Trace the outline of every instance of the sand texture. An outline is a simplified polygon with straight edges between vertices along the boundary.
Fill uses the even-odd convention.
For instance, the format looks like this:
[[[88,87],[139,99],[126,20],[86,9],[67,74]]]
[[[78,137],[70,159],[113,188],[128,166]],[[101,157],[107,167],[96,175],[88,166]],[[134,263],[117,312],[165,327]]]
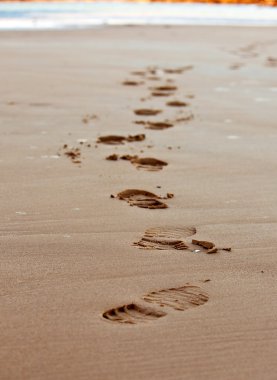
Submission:
[[[0,380],[276,380],[277,323],[276,280],[277,264],[277,138],[276,121],[277,87],[277,49],[276,28],[188,27],[107,27],[90,30],[46,32],[1,32],[0,37],[0,174],[0,251],[1,265],[0,288]]]

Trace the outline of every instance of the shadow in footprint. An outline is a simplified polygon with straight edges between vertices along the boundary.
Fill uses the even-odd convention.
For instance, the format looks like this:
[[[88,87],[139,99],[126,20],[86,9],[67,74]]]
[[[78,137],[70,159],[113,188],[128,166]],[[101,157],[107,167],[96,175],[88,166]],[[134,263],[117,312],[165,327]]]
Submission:
[[[178,117],[174,120],[169,120],[153,122],[149,121],[141,120],[137,120],[133,122],[138,125],[143,125],[145,129],[156,130],[162,130],[174,127],[174,124],[182,123],[186,123],[194,119],[194,115],[190,112],[184,115],[183,114]]]
[[[108,156],[107,155],[106,160],[113,161],[123,160],[128,161],[138,169],[142,169],[148,171],[158,171],[163,169],[163,167],[168,165],[168,163],[164,161],[155,158],[149,157],[147,157],[141,158],[136,155],[132,156],[133,155],[124,155],[120,156],[116,154],[112,154]]]
[[[138,86],[143,84],[145,82],[141,81],[125,80],[126,81],[122,82],[123,85],[130,86]]]
[[[136,206],[140,208],[157,209],[163,209],[168,208],[167,204],[161,201],[162,200],[171,198],[175,195],[168,193],[166,197],[161,197],[153,193],[144,190],[134,189],[127,189],[117,194],[116,198],[126,201],[130,206]],[[111,197],[114,198],[113,194]]]
[[[181,74],[186,71],[192,70],[193,68],[193,66],[191,65],[187,65],[189,66],[186,66],[178,68],[170,68],[164,69],[164,72],[168,74]]]
[[[178,89],[177,86],[171,85],[163,85],[161,86],[151,87],[150,90],[157,92],[166,91],[164,92],[175,91]]]
[[[137,304],[132,303],[125,305],[119,307],[113,308],[103,313],[103,318],[113,322],[121,323],[126,324],[133,324],[155,320],[158,318],[165,317],[166,313],[162,311],[158,311],[154,309],[137,305]]]
[[[138,110],[134,110],[134,112],[136,115],[145,116],[154,116],[161,113],[162,111],[163,110],[153,109],[136,109]]]
[[[149,171],[159,171],[163,169],[163,167],[168,165],[168,163],[164,161],[154,158],[148,157],[144,157],[146,158],[136,158],[130,161],[137,169],[141,169]]]
[[[177,287],[155,291],[148,293],[140,298],[145,302],[154,304],[160,307],[166,307],[174,309],[174,310],[183,311],[203,305],[209,300],[209,296],[207,292],[202,289],[198,286],[190,284],[187,284],[181,287]],[[131,324],[144,323],[150,321],[156,320],[167,315],[167,313],[162,310],[134,303],[130,303],[122,306],[113,308],[106,311],[102,314],[102,317],[107,320],[112,322],[124,324]]]
[[[194,115],[191,113],[188,114],[184,116],[177,117],[175,120],[175,122],[180,123],[186,122],[190,121],[194,119]]]
[[[177,100],[175,101],[170,101],[166,103],[167,106],[176,107],[185,107],[189,106],[189,104],[185,102],[181,101],[177,101]]]
[[[141,141],[145,140],[145,134],[139,134],[137,135],[130,135],[126,137],[126,136],[113,135],[101,136],[98,138],[97,143],[101,143],[111,145],[116,145],[123,144],[126,142],[132,142]]]
[[[151,93],[152,96],[157,97],[167,97],[171,95],[172,95],[172,94],[168,92],[159,91],[155,91]]]
[[[201,252],[208,254],[213,254],[218,252],[218,250],[231,251],[231,248],[227,247],[221,248],[216,247],[216,245],[212,242],[194,239],[192,239],[192,241],[190,245],[189,244],[189,248],[191,251],[196,253]]]
[[[138,121],[133,122],[138,125],[145,125],[143,126],[147,129],[156,130],[161,130],[170,128],[174,126],[174,124],[170,122],[165,121],[163,122],[153,122],[140,120],[136,120]]]

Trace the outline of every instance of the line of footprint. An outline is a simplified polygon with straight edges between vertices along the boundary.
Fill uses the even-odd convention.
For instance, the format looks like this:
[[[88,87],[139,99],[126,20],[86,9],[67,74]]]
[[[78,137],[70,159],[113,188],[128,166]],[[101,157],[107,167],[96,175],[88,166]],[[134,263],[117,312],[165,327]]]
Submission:
[[[188,283],[182,286],[154,291],[144,295],[134,302],[109,309],[102,314],[103,318],[111,322],[126,324],[136,324],[155,320],[166,316],[169,310],[184,311],[205,304],[209,298],[208,293],[199,286]],[[164,226],[147,229],[139,241],[133,243],[138,249],[157,250],[185,250],[196,253],[205,253],[212,254],[218,252],[219,248],[212,242],[193,239],[188,242],[188,237],[195,235],[197,231],[195,227],[176,227]],[[173,197],[171,192],[162,197],[146,190],[128,189],[120,192],[110,197],[125,201],[131,206],[152,209],[163,209],[169,207],[165,201]],[[142,157],[127,155],[112,154],[105,158],[110,161],[127,160],[137,168],[141,168],[152,171],[161,170],[167,163],[152,157]],[[138,125],[143,125],[146,129],[161,130],[172,128],[176,123],[190,121],[194,116],[190,112],[174,120],[150,121],[144,119],[133,121]],[[131,73],[142,78],[138,81],[131,79],[123,81],[124,86],[139,86],[144,84],[146,80],[160,80],[161,69],[155,67]],[[133,141],[143,141],[145,137],[144,133],[132,136],[122,136],[112,135],[100,137],[97,142],[115,145]],[[178,88],[169,77],[166,84],[150,87],[151,95],[159,97],[172,96]],[[162,114],[160,109],[141,108],[134,110],[134,114],[138,116],[150,117]],[[183,68],[162,70],[162,74],[180,74],[193,68],[188,66]],[[188,103],[180,100],[171,100],[166,103],[167,106],[176,107],[188,107]],[[229,252],[232,248],[220,248]],[[142,98],[143,102],[149,98]]]
[[[106,320],[118,323],[133,324],[150,321],[166,316],[170,310],[182,311],[205,304],[209,298],[207,292],[197,285],[188,283],[182,286],[154,291],[141,297],[137,301],[107,310],[101,316]],[[132,244],[139,249],[152,250],[179,250],[200,254],[214,254],[221,250],[230,251],[232,248],[219,248],[212,242],[190,238],[198,232],[194,226],[181,227],[163,226],[147,229],[139,240]],[[129,79],[123,82],[123,86],[142,86],[151,81],[159,81],[163,79],[165,83],[149,87],[150,95],[140,100],[145,101],[154,97],[173,97],[178,89],[172,77],[192,69],[192,65],[180,68],[174,69],[162,69],[155,67],[149,67],[144,70],[132,72],[132,76],[139,77],[139,80]],[[161,109],[141,108],[134,110],[134,115],[139,116],[140,120],[134,120],[134,125],[141,125],[145,128],[157,131],[166,130],[177,124],[188,122],[193,118],[188,102],[171,98],[165,106],[181,109],[175,119],[160,119],[153,122],[153,117],[163,114]],[[161,196],[149,191],[138,189],[126,189],[110,197],[127,202],[131,206],[150,209],[168,209],[167,201],[174,196],[171,192]],[[153,171],[162,170],[168,163],[164,161],[153,157],[142,157],[126,154],[121,155],[113,153],[105,158],[110,161],[128,161],[138,169]],[[99,136],[95,144],[120,145],[145,141],[147,135],[140,133],[133,135],[124,136],[118,135]],[[84,139],[79,139],[77,147],[71,147],[66,144],[61,148],[59,153],[71,159],[72,163],[82,165],[82,151],[93,146]],[[95,115],[86,115],[82,120],[85,125],[99,118]],[[185,97],[192,99],[194,96],[190,94]],[[149,306],[149,302],[155,306]]]
[[[185,66],[185,67],[173,69],[161,69],[157,67],[149,67],[143,70],[130,73],[135,76],[139,76],[140,80],[128,79],[121,83],[126,86],[138,86],[143,85],[149,81],[159,81],[163,79],[165,83],[149,87],[150,93],[148,97],[140,99],[144,101],[153,97],[173,96],[178,89],[172,78],[165,78],[165,75],[172,75],[180,74],[193,68],[192,66]],[[191,111],[183,111],[189,107],[189,102],[176,99],[172,99],[165,103],[169,107],[175,107],[182,109],[181,114],[172,120],[167,119],[155,121],[149,121],[149,118],[162,114],[163,110],[150,108],[138,108],[133,111],[136,116],[145,117],[143,119],[133,121],[137,125],[143,125],[145,129],[162,130],[171,128],[176,124],[182,122],[187,122],[193,118]],[[126,201],[131,206],[136,206],[141,208],[156,209],[163,209],[169,207],[165,201],[175,196],[171,193],[167,193],[164,197],[151,192],[139,189],[127,189],[117,194],[116,196],[112,195],[111,197]],[[156,171],[161,170],[169,164],[163,160],[152,157],[140,157],[137,155],[119,155],[114,153],[105,158],[112,161],[123,160],[128,161],[138,169],[142,169],[150,171]],[[140,134],[136,135],[122,136],[114,135],[102,136],[98,138],[98,143],[102,143],[116,145],[132,141],[142,141],[146,138],[145,134]],[[191,94],[187,97],[194,98]]]

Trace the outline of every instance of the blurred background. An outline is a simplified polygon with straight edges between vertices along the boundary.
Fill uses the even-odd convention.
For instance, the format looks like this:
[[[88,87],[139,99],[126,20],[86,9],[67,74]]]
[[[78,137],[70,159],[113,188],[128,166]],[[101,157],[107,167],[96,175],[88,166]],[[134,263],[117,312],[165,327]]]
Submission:
[[[277,25],[277,0],[205,0],[201,2],[193,1],[158,1],[154,0],[146,1],[89,1],[85,2],[77,1],[70,2],[64,1],[24,1],[19,2],[13,1],[8,2],[0,0],[0,30],[58,29],[63,28],[80,28],[95,27],[103,25],[236,25],[273,26]]]

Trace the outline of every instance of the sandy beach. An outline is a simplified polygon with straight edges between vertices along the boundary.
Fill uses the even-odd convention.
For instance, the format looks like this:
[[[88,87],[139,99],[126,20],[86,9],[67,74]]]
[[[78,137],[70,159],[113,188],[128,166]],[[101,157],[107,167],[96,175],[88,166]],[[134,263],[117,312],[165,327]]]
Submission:
[[[1,339],[0,352],[1,380],[126,380],[216,380],[276,380],[277,318],[276,254],[277,250],[277,140],[276,117],[277,79],[277,47],[276,28],[226,27],[145,27],[103,27],[90,30],[18,32],[0,32],[0,161],[1,183],[0,243],[1,249],[0,312]]]

